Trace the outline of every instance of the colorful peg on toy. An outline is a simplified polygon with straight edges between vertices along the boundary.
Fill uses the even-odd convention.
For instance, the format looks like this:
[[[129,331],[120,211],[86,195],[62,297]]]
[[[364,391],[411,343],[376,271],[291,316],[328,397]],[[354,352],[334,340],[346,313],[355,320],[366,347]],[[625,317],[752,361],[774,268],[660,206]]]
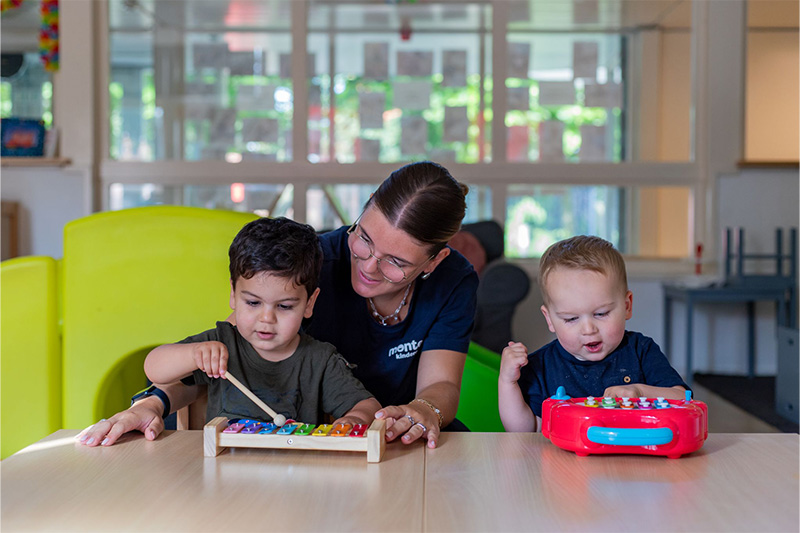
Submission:
[[[630,398],[624,397],[620,399],[622,400],[620,407],[623,409],[633,409],[634,405]]]
[[[611,397],[604,397],[601,403],[601,407],[608,409],[613,409],[617,407],[617,403],[615,399]]]
[[[639,398],[638,407],[640,409],[653,409],[653,405],[648,401],[646,397],[641,397]]]
[[[261,400],[238,380],[227,371],[226,378],[229,381],[259,407],[273,418],[274,423],[278,426],[283,426],[286,422],[286,417],[277,413],[265,403]]]
[[[654,404],[656,408],[660,409],[669,408],[670,406],[669,402],[663,397],[657,397],[655,402]]]

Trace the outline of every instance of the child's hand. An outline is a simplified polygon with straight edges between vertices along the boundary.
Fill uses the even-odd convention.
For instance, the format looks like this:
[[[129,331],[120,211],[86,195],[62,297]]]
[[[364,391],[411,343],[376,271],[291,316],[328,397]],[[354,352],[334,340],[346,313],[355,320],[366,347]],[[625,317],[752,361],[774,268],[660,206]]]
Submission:
[[[358,416],[350,415],[346,415],[334,421],[333,424],[334,428],[338,424],[348,424],[354,426],[360,424],[364,424],[368,425],[372,422],[369,420],[364,420]]]
[[[215,378],[224,377],[227,370],[228,352],[226,347],[223,343],[216,341],[208,341],[193,344],[193,358],[198,369],[206,373],[210,377]]]
[[[509,383],[516,383],[520,376],[520,369],[528,363],[528,351],[524,344],[517,342],[509,342],[508,346],[504,348],[501,355],[500,376],[500,380]]]
[[[637,384],[632,384],[628,385],[616,386],[609,387],[604,391],[603,396],[605,397],[634,398],[638,398],[646,395]]]

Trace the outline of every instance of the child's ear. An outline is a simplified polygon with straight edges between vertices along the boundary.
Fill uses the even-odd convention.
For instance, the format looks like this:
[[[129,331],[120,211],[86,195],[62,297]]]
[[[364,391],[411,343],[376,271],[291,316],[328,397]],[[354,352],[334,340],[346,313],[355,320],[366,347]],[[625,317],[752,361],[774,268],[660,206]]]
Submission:
[[[319,286],[311,295],[308,299],[305,309],[304,314],[304,318],[310,318],[313,313],[313,309],[317,298],[320,292]]]
[[[544,305],[543,304],[540,308],[545,318],[550,332],[555,333],[555,329],[550,318],[548,308]]]
[[[229,307],[233,310],[235,310],[235,290],[233,280],[230,280],[231,289]]]
[[[625,299],[626,317],[625,315],[626,320],[630,319],[632,316],[632,291],[628,290],[626,293]]]

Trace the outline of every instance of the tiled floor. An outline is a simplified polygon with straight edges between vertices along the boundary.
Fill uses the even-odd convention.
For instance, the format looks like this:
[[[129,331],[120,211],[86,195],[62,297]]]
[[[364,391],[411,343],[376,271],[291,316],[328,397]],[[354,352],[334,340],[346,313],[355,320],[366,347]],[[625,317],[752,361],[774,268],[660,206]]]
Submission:
[[[708,425],[710,433],[775,433],[780,431],[774,427],[753,416],[696,383],[692,387],[696,399],[707,404],[709,412],[709,417]]]

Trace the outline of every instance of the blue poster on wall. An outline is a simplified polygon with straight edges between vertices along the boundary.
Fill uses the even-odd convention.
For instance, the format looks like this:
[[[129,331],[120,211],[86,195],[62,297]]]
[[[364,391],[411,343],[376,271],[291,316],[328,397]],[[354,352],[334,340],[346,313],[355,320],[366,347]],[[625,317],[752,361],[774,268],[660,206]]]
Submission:
[[[0,152],[0,156],[9,157],[42,157],[44,152],[45,129],[43,120],[29,119],[8,118],[0,120],[0,136],[2,139],[2,147]]]

